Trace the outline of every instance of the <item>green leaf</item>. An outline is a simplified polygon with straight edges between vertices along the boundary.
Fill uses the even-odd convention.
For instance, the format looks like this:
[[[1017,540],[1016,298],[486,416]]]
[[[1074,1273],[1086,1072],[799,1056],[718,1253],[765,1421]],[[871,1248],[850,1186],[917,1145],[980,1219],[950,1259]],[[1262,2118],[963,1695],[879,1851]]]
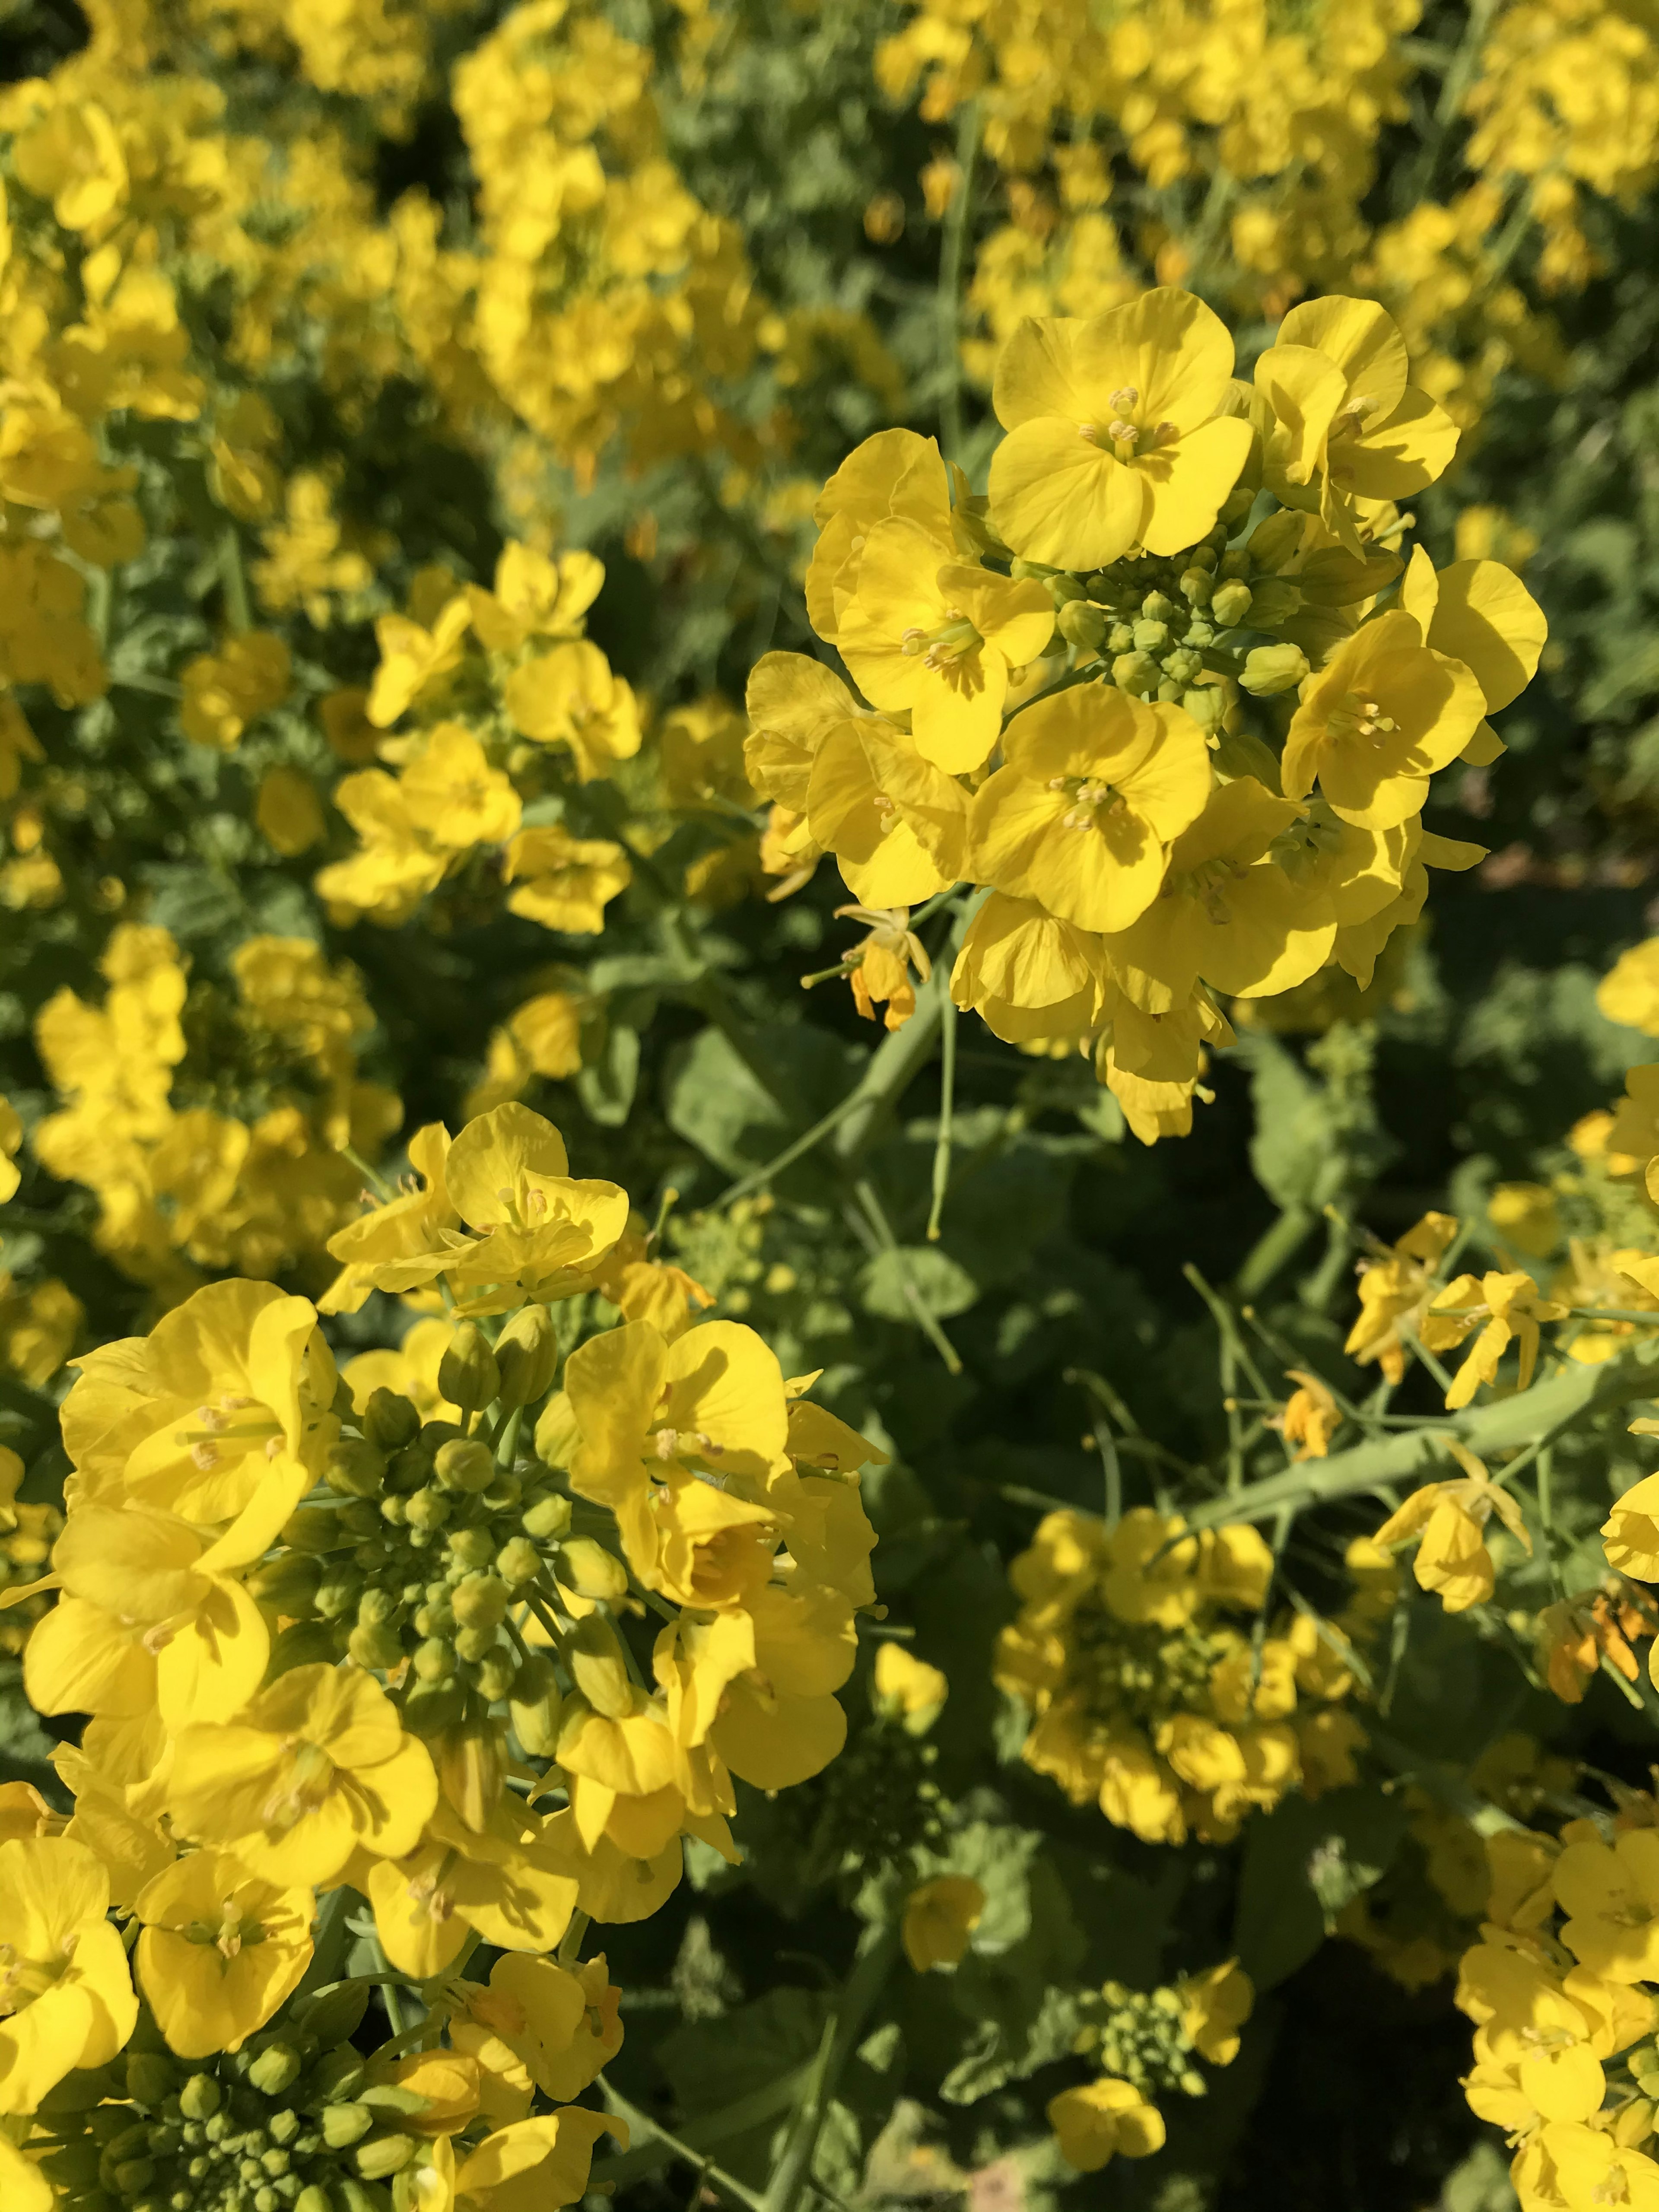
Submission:
[[[608,1029],[602,1053],[595,1060],[583,1066],[576,1078],[576,1090],[585,1109],[594,1121],[607,1127],[619,1127],[628,1120],[636,1093],[641,1056],[640,1037],[635,1029],[613,1023]]]
[[[979,1297],[979,1286],[964,1267],[938,1247],[899,1247],[878,1253],[862,1271],[859,1279],[859,1294],[866,1310],[881,1318],[915,1324],[917,1304],[937,1318],[945,1318],[967,1310]]]
[[[1233,1943],[1241,1962],[1260,1990],[1281,1982],[1315,1954],[1342,1908],[1379,1881],[1392,1862],[1406,1826],[1406,1806],[1401,1792],[1387,1795],[1373,1785],[1358,1785],[1330,1793],[1316,1802],[1292,1796],[1249,1829]]]

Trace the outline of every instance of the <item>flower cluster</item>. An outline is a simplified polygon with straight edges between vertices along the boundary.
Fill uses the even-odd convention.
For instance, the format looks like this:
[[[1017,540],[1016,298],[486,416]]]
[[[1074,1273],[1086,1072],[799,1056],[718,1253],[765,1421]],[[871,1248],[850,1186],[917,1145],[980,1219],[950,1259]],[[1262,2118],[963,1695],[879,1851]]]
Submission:
[[[1280,994],[1334,963],[1365,984],[1391,932],[1420,913],[1430,866],[1468,867],[1481,852],[1425,832],[1420,817],[1435,771],[1502,750],[1485,716],[1513,699],[1534,668],[1545,633],[1540,611],[1510,570],[1480,560],[1437,571],[1420,549],[1403,561],[1395,501],[1433,480],[1450,459],[1456,434],[1443,412],[1409,383],[1404,345],[1380,308],[1336,298],[1292,311],[1243,386],[1221,322],[1193,296],[1164,289],[1088,321],[1027,321],[1000,357],[994,400],[1005,431],[981,501],[913,433],[888,431],[862,445],[825,487],[807,593],[812,620],[873,706],[866,707],[818,663],[784,654],[762,659],[749,685],[750,777],[772,800],[779,871],[817,848],[834,853],[860,911],[906,908],[964,881],[984,888],[950,977],[954,999],[1020,1044],[1088,1049],[1142,1139],[1187,1129],[1206,1047],[1232,1037],[1218,1000]],[[903,1018],[903,917],[877,925],[848,964]]]
[[[1048,2104],[1048,2118],[1066,2162],[1081,2172],[1098,2172],[1115,2155],[1140,2158],[1163,2148],[1166,2130],[1153,2093],[1204,2095],[1208,2086],[1195,2061],[1230,2065],[1240,2049],[1239,2030],[1254,2008],[1254,1986],[1233,1960],[1200,1975],[1142,1994],[1110,1982],[1085,2002],[1074,2048],[1096,2060],[1103,2070],[1095,2081],[1060,2093]]]
[[[1010,1571],[1022,1610],[997,1644],[996,1680],[1034,1715],[1021,1754],[1030,1766],[1055,1780],[1075,1804],[1096,1802],[1109,1820],[1152,1844],[1230,1838],[1253,1809],[1269,1809],[1295,1789],[1311,1796],[1354,1778],[1353,1753],[1364,1732],[1340,1703],[1353,1685],[1341,1634],[1304,1613],[1285,1620],[1273,1634],[1252,1637],[1249,1618],[1262,1619],[1273,1578],[1273,1556],[1256,1529],[1242,1523],[1188,1534],[1183,1520],[1139,1506],[1113,1528],[1071,1510],[1049,1514]]]
[[[37,1711],[89,1714],[79,1745],[56,1756],[75,1808],[65,1827],[25,1784],[10,1788],[0,1860],[10,1994],[0,2051],[0,2107],[60,2188],[215,2212],[271,2212],[326,2201],[441,2212],[447,2207],[574,2202],[607,2113],[573,2106],[622,2040],[603,1958],[577,1965],[586,1922],[637,1922],[679,1882],[684,1837],[732,1859],[733,1774],[771,1793],[820,1772],[841,1748],[858,1612],[874,1601],[858,1469],[882,1455],[811,1400],[748,1327],[690,1321],[697,1285],[653,1257],[617,1186],[574,1179],[552,1125],[510,1103],[449,1134],[434,1125],[414,1142],[423,1182],[335,1234],[343,1272],[324,1307],[352,1311],[374,1291],[440,1288],[451,1317],[416,1324],[433,1341],[337,1367],[312,1304],[269,1285],[231,1279],[197,1290],[149,1333],[88,1352],[61,1414],[73,1483],[48,1572],[6,1590],[5,1603],[58,1595],[27,1633],[23,1679]],[[351,2045],[373,1982],[388,1986],[392,2040],[368,2056]],[[340,1973],[348,1930],[370,1947],[368,1976]],[[464,1976],[479,1943],[500,1953],[487,1987]],[[136,1933],[131,1972],[111,1910]]]

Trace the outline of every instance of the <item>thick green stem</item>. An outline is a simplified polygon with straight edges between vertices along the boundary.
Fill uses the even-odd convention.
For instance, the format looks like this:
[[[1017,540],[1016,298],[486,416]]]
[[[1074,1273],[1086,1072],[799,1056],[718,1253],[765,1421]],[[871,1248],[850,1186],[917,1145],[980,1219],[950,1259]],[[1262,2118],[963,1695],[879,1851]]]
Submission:
[[[795,2212],[808,2185],[817,2143],[842,2073],[862,2033],[866,2020],[878,1996],[897,1954],[899,1935],[896,1923],[869,1929],[829,2022],[814,2069],[762,2201],[762,2212]]]
[[[937,301],[937,336],[940,389],[939,411],[943,447],[947,459],[960,463],[963,436],[960,325],[963,264],[970,228],[974,180],[982,130],[982,117],[978,100],[971,100],[963,109],[958,123],[956,152],[957,179],[944,223]]]

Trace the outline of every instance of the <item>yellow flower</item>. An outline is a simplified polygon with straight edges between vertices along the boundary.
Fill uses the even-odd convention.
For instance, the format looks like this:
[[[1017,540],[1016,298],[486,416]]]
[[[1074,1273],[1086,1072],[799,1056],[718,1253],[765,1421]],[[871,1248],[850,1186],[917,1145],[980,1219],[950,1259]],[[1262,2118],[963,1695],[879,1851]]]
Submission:
[[[812,509],[820,533],[805,579],[807,611],[814,630],[829,642],[837,641],[842,616],[859,588],[863,551],[878,526],[899,518],[922,530],[932,544],[932,565],[975,549],[950,505],[953,478],[960,501],[968,489],[959,471],[948,471],[936,442],[906,429],[878,433],[858,446],[829,479]]]
[[[620,1990],[611,1984],[603,1954],[569,1971],[547,1958],[509,1952],[492,1967],[488,1990],[471,1984],[462,1984],[465,2004],[452,2016],[451,2039],[457,2049],[472,2052],[489,2072],[505,2072],[503,2053],[523,2072],[526,2088],[539,2090],[556,2104],[579,2097],[621,2048]]]
[[[1567,1844],[1554,1865],[1553,1881],[1556,1898],[1566,1917],[1560,1938],[1572,1955],[1593,1973],[1616,1984],[1659,1981],[1659,1831],[1638,1828],[1618,1834],[1611,1844],[1584,1838]]]
[[[53,2206],[60,2200],[38,2165],[4,2135],[0,2135],[0,2191],[9,2212],[53,2212]]]
[[[915,739],[893,722],[870,714],[830,723],[822,729],[811,763],[806,799],[808,829],[813,840],[836,856],[844,881],[860,905],[878,908],[908,907],[948,887],[964,872],[968,811],[966,793],[952,778],[922,757]]]
[[[494,2133],[463,2160],[453,2175],[457,2212],[557,2212],[557,2208],[578,2203],[586,2192],[593,2146],[601,2134],[611,2133],[626,2148],[629,2136],[626,2124],[611,2115],[580,2106],[568,2106],[553,2114],[516,2122]]]
[[[937,1966],[955,1967],[965,1954],[970,1936],[984,1914],[987,1900],[981,1884],[968,1876],[945,1875],[924,1882],[911,1891],[906,1899],[902,1924],[902,1941],[908,1960],[918,1973]]]
[[[1610,1021],[1622,1024],[1650,1036],[1659,1036],[1659,938],[1650,938],[1625,951],[1599,985],[1596,994],[1596,1007]]]
[[[1415,1331],[1426,1310],[1437,1265],[1457,1233],[1457,1224],[1454,1217],[1432,1212],[1425,1215],[1381,1258],[1364,1262],[1358,1281],[1361,1310],[1345,1344],[1345,1351],[1361,1364],[1378,1363],[1390,1382],[1399,1384],[1405,1373],[1406,1352],[1397,1329],[1401,1321]]]
[[[377,1856],[397,1858],[413,1850],[437,1802],[437,1780],[424,1746],[401,1729],[397,1709],[373,1678],[356,1670],[309,1665],[291,1669],[256,1697],[234,1724],[192,1724],[179,1732],[167,1788],[168,1806],[179,1832],[228,1850],[254,1874],[280,1886],[327,1883],[340,1875],[358,1847]]]
[[[170,2048],[184,2058],[203,2057],[222,2050],[234,2051],[274,2014],[296,1987],[312,1957],[313,1894],[308,1887],[283,1887],[251,1875],[228,1853],[202,1850],[177,1861],[142,1890],[134,1908],[143,1928],[134,1954],[138,1983]]]
[[[945,1705],[950,1686],[943,1671],[915,1658],[906,1648],[894,1642],[884,1641],[878,1648],[873,1674],[875,1694],[879,1708],[903,1717],[907,1725],[914,1722],[920,1728],[928,1725]]]
[[[375,623],[380,657],[366,710],[369,720],[382,730],[395,723],[427,687],[459,664],[465,635],[472,617],[467,598],[457,594],[444,605],[430,631],[408,616],[385,614]]]
[[[596,934],[605,927],[605,908],[632,882],[632,869],[621,847],[609,840],[575,838],[558,824],[550,824],[520,831],[507,846],[504,873],[507,881],[519,884],[507,896],[508,909],[549,929],[573,933]]]
[[[69,1838],[15,1838],[0,1844],[0,2113],[33,2115],[45,2095],[72,2070],[105,2065],[117,2055],[137,2024],[137,2005],[120,1936],[106,1917],[110,1904],[109,1877],[89,1849]]]
[[[120,1340],[87,1355],[63,1408],[63,1437],[86,1500],[116,1504],[127,1498],[200,1523],[217,1524],[249,1513],[249,1527],[269,1521],[272,1535],[290,1509],[281,1502],[293,1483],[302,1492],[316,1478],[339,1426],[331,1409],[337,1374],[308,1300],[286,1296],[270,1284],[231,1280],[209,1285],[164,1316],[145,1340]]]
[[[1212,528],[1249,453],[1252,434],[1249,423],[1222,413],[1233,368],[1233,345],[1220,319],[1190,295],[1164,288],[1091,319],[1027,319],[1015,331],[997,362],[993,404],[1008,434],[993,457],[989,479],[991,519],[1016,555],[1058,567],[1086,571],[1120,559],[1135,544],[1164,556],[1193,545]]]
[[[1420,1587],[1438,1593],[1447,1613],[1459,1612],[1491,1598],[1495,1584],[1495,1570],[1485,1541],[1486,1524],[1493,1513],[1529,1554],[1532,1547],[1517,1500],[1492,1481],[1483,1463],[1453,1439],[1445,1439],[1449,1450],[1465,1471],[1463,1479],[1425,1485],[1412,1494],[1376,1533],[1377,1544],[1395,1544],[1422,1534],[1413,1568]]]
[[[585,641],[556,645],[550,653],[524,663],[508,678],[504,692],[505,705],[516,729],[539,744],[565,744],[574,757],[580,780],[585,783],[608,773],[617,762],[634,757],[640,749],[641,732],[638,707],[630,686],[614,674],[603,652]]]
[[[1326,963],[1338,926],[1334,904],[1320,885],[1299,883],[1277,862],[1273,841],[1304,813],[1297,801],[1273,797],[1252,776],[1241,776],[1212,792],[1202,813],[1170,847],[1164,881],[1149,906],[1108,948],[1116,969],[1139,969],[1154,988],[1134,993],[1133,978],[1124,981],[1150,1012],[1161,1013],[1188,999],[1200,977],[1228,996],[1257,998],[1293,988]]]
[[[416,1848],[398,1856],[366,1857],[356,1863],[361,1886],[370,1899],[380,1937],[393,1966],[422,1980],[440,1973],[458,1956],[472,1931],[501,1950],[547,1951],[560,1942],[577,1900],[577,1882],[570,1866],[550,1845],[547,1830],[509,1796],[500,1800],[480,1832],[469,1829],[447,1803],[439,1803]]]
[[[15,1110],[3,1096],[0,1096],[0,1204],[14,1195],[20,1185],[21,1175],[15,1163],[23,1137],[23,1125]]]
[[[858,592],[842,614],[836,639],[848,667],[866,697],[882,709],[910,713],[917,748],[924,759],[954,775],[981,767],[1000,736],[1010,672],[1038,657],[1054,632],[1054,610],[1048,592],[1035,580],[1012,581],[960,561],[939,562],[938,542],[917,525],[900,520],[878,524],[861,547]]]
[[[229,639],[216,653],[201,656],[186,664],[182,672],[184,696],[179,719],[185,735],[196,743],[233,750],[251,721],[283,701],[291,685],[291,659],[287,643],[272,633],[253,631]]]
[[[1628,2208],[1628,2212],[1659,2212],[1659,2164],[1639,2150],[1623,2146],[1612,2136],[1584,2124],[1550,2123],[1542,2130],[1543,2145],[1553,2166],[1560,2197],[1571,2212],[1603,2212],[1610,2205]]]
[[[466,592],[473,611],[473,627],[481,641],[491,651],[515,651],[531,636],[570,636],[579,634],[586,614],[604,584],[605,567],[590,551],[574,550],[553,557],[522,543],[508,542],[497,560],[492,593],[471,586]]]
[[[744,702],[752,732],[744,743],[745,771],[754,789],[799,817],[805,815],[813,757],[826,735],[842,722],[862,718],[866,714],[842,681],[821,662],[803,654],[773,652],[763,656],[750,674]]]
[[[1064,2091],[1049,2101],[1046,2114],[1066,2162],[1082,2172],[1094,2172],[1104,2167],[1116,2154],[1134,2159],[1149,2156],[1163,2148],[1166,2132],[1162,2115],[1129,2081],[1103,2075],[1091,2083]]]
[[[1400,605],[1419,623],[1427,646],[1467,665],[1481,687],[1488,714],[1498,711],[1518,696],[1535,672],[1548,631],[1541,610],[1511,569],[1492,560],[1461,560],[1438,573],[1420,545],[1413,550],[1401,585]],[[1463,756],[1475,764],[1486,764],[1504,750],[1495,732],[1484,724]]]
[[[490,763],[480,741],[461,722],[444,721],[434,726],[400,773],[399,790],[409,820],[417,832],[440,850],[467,853],[478,844],[504,844],[519,828],[522,807],[509,778]]]
[[[1281,771],[1286,796],[1305,798],[1316,781],[1333,811],[1342,819],[1374,829],[1390,828],[1420,812],[1428,795],[1430,775],[1462,753],[1483,720],[1486,702],[1479,683],[1464,664],[1425,646],[1418,621],[1397,607],[1363,624],[1318,673],[1306,680],[1285,740]]]
[[[254,817],[258,829],[276,852],[292,858],[320,841],[326,833],[326,818],[313,779],[296,769],[282,763],[268,769],[260,784]]]
[[[1540,1297],[1529,1273],[1490,1272],[1480,1279],[1467,1273],[1447,1285],[1431,1300],[1422,1326],[1422,1341],[1428,1351],[1437,1352],[1459,1346],[1477,1325],[1484,1323],[1445,1397],[1448,1410],[1455,1410],[1468,1404],[1481,1383],[1494,1382],[1498,1364],[1512,1340],[1519,1345],[1518,1389],[1525,1390],[1531,1382],[1540,1342],[1540,1323],[1565,1318],[1567,1308]]]
[[[908,927],[908,908],[875,909],[855,904],[836,908],[836,919],[854,918],[868,925],[868,934],[848,956],[854,1001],[862,1018],[873,1020],[877,1003],[886,1003],[885,1027],[890,1031],[899,1029],[915,1012],[915,988],[909,975],[913,965],[923,983],[932,976],[931,963],[924,947]]]
[[[1217,2065],[1231,2065],[1240,2047],[1239,2029],[1250,2016],[1254,2002],[1254,1984],[1236,1960],[1228,1960],[1200,1976],[1186,1978],[1176,1985],[1176,1994],[1182,2004],[1182,2027],[1201,2057]]]
[[[1198,817],[1208,797],[1212,782],[1209,754],[1197,724],[1178,707],[1147,705],[1116,690],[1082,685],[1038,702],[1015,719],[1006,737],[1006,765],[994,772],[975,797],[971,821],[972,863],[981,879],[1015,897],[1034,899],[1051,913],[1086,930],[1123,930],[1150,906],[1162,881],[1170,843]]]
[[[1459,434],[1448,415],[1425,394],[1408,385],[1409,364],[1405,344],[1390,316],[1373,302],[1338,296],[1303,303],[1285,316],[1275,341],[1256,362],[1255,387],[1271,410],[1264,442],[1264,475],[1269,489],[1288,506],[1317,508],[1323,521],[1352,552],[1363,551],[1364,517],[1377,504],[1407,497],[1436,480],[1452,459]]]

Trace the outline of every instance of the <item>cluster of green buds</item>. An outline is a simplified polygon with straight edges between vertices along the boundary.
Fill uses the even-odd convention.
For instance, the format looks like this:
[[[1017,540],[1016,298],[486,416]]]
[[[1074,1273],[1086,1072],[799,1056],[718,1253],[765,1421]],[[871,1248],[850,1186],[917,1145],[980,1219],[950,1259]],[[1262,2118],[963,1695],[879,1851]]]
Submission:
[[[491,1340],[472,1322],[459,1327],[439,1368],[439,1390],[460,1417],[423,1420],[410,1399],[382,1386],[343,1429],[323,1469],[329,1500],[305,1504],[284,1528],[283,1549],[252,1582],[259,1599],[286,1621],[273,1650],[272,1670],[344,1657],[393,1678],[406,1726],[440,1749],[440,1769],[477,1768],[462,1796],[487,1804],[498,1794],[507,1729],[529,1757],[552,1756],[561,1722],[561,1688],[547,1651],[527,1643],[521,1621],[536,1619],[596,1703],[580,1661],[605,1623],[574,1636],[554,1618],[566,1591],[596,1605],[617,1601],[629,1587],[623,1563],[592,1535],[573,1530],[573,1507],[559,1474],[521,1437],[524,1411],[546,1395],[557,1369],[560,1345],[547,1307],[525,1306]],[[558,1440],[546,1434],[539,1441],[556,1455]]]
[[[1055,602],[1057,627],[1075,665],[1140,698],[1180,703],[1207,732],[1219,731],[1228,694],[1205,677],[1224,676],[1257,698],[1292,691],[1310,671],[1303,647],[1281,635],[1297,617],[1361,596],[1396,573],[1399,563],[1378,558],[1374,576],[1363,564],[1301,559],[1307,517],[1294,510],[1276,509],[1236,546],[1229,538],[1250,512],[1255,495],[1242,488],[1231,494],[1209,536],[1174,558],[1137,555],[1084,576],[1016,558],[1011,574],[1042,580]]]
[[[1134,1991],[1113,1980],[1079,1999],[1079,2025],[1073,2048],[1092,2057],[1104,2072],[1121,2077],[1149,2098],[1158,2091],[1176,2090],[1194,2098],[1206,2094],[1207,2083],[1194,2062],[1194,2045],[1188,2023],[1188,2008],[1179,1990],[1164,1985],[1149,1992]]]
[[[349,2041],[364,2014],[368,1990],[362,1985],[341,1984],[290,2003],[283,2023],[252,2038],[238,2051],[191,2062],[173,2057],[146,2010],[127,2049],[106,2068],[70,2075],[43,2102],[39,2124],[56,2139],[41,2165],[70,2212],[404,2212],[417,2201],[413,2182],[426,2139],[410,2124],[427,2110],[427,2100],[413,2090],[370,2078],[368,2063]]]
[[[946,1849],[948,1804],[933,1773],[939,1758],[937,1745],[916,1739],[897,1719],[878,1716],[852,1735],[838,1759],[815,1780],[792,1794],[787,1816],[802,1832],[803,1862],[816,1879],[832,1879],[843,1870],[861,1879],[872,1873],[908,1865],[915,1854]]]
[[[1089,1716],[1097,1723],[1129,1721],[1148,1729],[1178,1711],[1209,1712],[1212,1671],[1230,1647],[1193,1621],[1171,1629],[1152,1623],[1126,1622],[1104,1605],[1079,1608],[1073,1624],[1069,1659],[1072,1680],[1085,1692]]]

